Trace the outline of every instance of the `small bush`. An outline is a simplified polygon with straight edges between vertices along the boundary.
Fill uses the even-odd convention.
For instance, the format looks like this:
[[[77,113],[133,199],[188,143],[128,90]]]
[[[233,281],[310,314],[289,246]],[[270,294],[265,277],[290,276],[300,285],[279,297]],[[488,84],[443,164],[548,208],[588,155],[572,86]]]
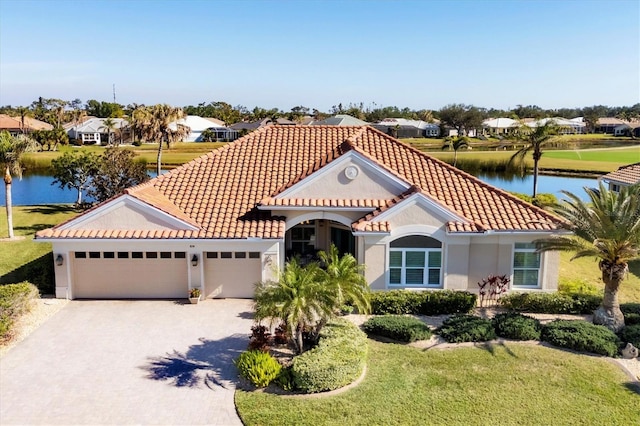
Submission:
[[[558,293],[511,293],[500,299],[500,305],[511,310],[521,312],[557,314],[591,314],[600,304],[602,300],[601,296],[578,294],[567,295]]]
[[[282,367],[275,358],[268,353],[258,350],[250,350],[242,353],[234,362],[238,370],[240,375],[258,387],[263,387],[268,386],[271,382],[277,378],[281,371]]]
[[[625,325],[630,326],[628,325],[633,325],[640,324],[640,303],[623,303],[625,304],[620,304],[620,308],[624,316],[625,321]]]
[[[39,294],[37,288],[27,281],[16,284],[0,285],[0,341],[4,341],[9,340],[12,336],[12,327],[15,321],[22,315],[28,312],[31,307],[33,299],[37,298]]]
[[[501,337],[517,340],[539,340],[541,332],[541,324],[537,319],[526,316],[519,313],[502,313],[495,316],[492,320],[493,325],[497,335]]]
[[[289,336],[289,331],[286,323],[282,321],[274,331],[274,342],[277,344],[284,344],[288,343],[290,339]]]
[[[252,334],[250,336],[250,341],[248,346],[250,350],[255,350],[253,349],[261,350],[265,352],[269,351],[270,346],[269,345],[271,335],[268,331],[267,327],[260,324],[256,324],[255,326],[251,327]]]
[[[627,325],[619,332],[619,336],[620,340],[624,343],[630,343],[637,348],[640,348],[640,324],[636,324],[632,325]]]
[[[418,340],[425,340],[431,338],[431,331],[428,326],[416,318],[404,316],[389,315],[374,317],[370,319],[363,324],[363,328],[366,333],[390,338],[398,341],[407,342],[412,342]]]
[[[442,326],[435,331],[449,343],[474,342],[478,342],[491,340],[496,338],[496,333],[490,320],[470,315],[454,315],[443,322]]]
[[[541,335],[542,340],[550,343],[555,346],[603,355],[610,356],[616,356],[618,348],[618,337],[611,331],[605,327],[579,320],[556,320],[543,327]]]
[[[385,292],[375,292],[371,294],[371,303],[372,313],[376,315],[399,315],[410,314],[435,315],[464,313],[468,313],[476,306],[477,295],[464,291],[440,290],[442,291],[419,291],[393,290]]]
[[[291,367],[283,367],[278,375],[274,381],[279,387],[286,391],[291,391],[295,389],[294,379]]]
[[[366,336],[357,326],[345,320],[339,319],[331,322],[322,329],[318,345],[314,348],[294,358],[292,369],[295,387],[307,393],[312,393],[333,390],[350,384],[360,376],[365,366],[368,347]]]

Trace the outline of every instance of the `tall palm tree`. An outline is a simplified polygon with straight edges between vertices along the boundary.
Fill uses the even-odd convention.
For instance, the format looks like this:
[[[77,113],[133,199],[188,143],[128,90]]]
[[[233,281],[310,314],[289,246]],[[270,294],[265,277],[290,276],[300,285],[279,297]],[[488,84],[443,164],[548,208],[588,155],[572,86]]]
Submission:
[[[105,129],[107,132],[107,145],[112,145],[112,134],[113,134],[116,127],[116,123],[114,119],[110,118],[105,118],[101,127],[101,129]]]
[[[29,117],[33,117],[33,112],[27,107],[21,106],[16,108],[16,111],[20,117],[21,128],[21,132],[25,134],[27,133],[26,122],[26,118]]]
[[[13,240],[14,236],[12,213],[12,198],[11,194],[12,178],[12,173],[21,178],[22,174],[21,158],[24,153],[30,151],[35,150],[37,143],[33,140],[24,135],[12,136],[6,131],[0,132],[0,166],[4,173],[5,195],[8,230],[8,237]]]
[[[525,125],[520,127],[514,134],[514,137],[525,144],[524,147],[517,151],[510,159],[510,164],[516,162],[524,167],[524,162],[527,154],[531,151],[534,163],[533,176],[534,176],[532,197],[535,197],[537,193],[537,186],[539,170],[539,162],[543,154],[543,150],[544,146],[553,141],[558,132],[558,128],[553,120],[548,120],[542,125],[532,128]]]
[[[165,104],[159,104],[149,107],[141,107],[136,109],[132,114],[132,121],[131,125],[135,132],[145,141],[156,141],[159,143],[157,157],[157,174],[161,175],[161,160],[162,156],[163,142],[167,143],[167,149],[171,149],[171,144],[177,141],[182,140],[190,133],[190,127],[176,123],[175,129],[171,129],[170,125],[186,116],[182,108],[172,106]]]
[[[606,326],[615,332],[624,327],[624,318],[619,308],[618,291],[621,284],[628,271],[628,261],[640,258],[640,184],[624,188],[618,193],[609,190],[600,182],[598,189],[584,188],[590,198],[590,203],[583,202],[578,196],[566,191],[561,191],[569,198],[553,208],[554,212],[565,220],[563,227],[573,232],[574,236],[555,236],[535,241],[540,251],[558,250],[575,252],[573,259],[586,256],[598,259],[604,285],[604,296],[601,306],[594,312],[594,323]]]
[[[323,272],[315,262],[302,267],[296,258],[286,264],[277,282],[265,282],[256,284],[255,301],[255,318],[259,321],[268,318],[277,318],[285,322],[288,326],[296,349],[300,353],[304,352],[303,331],[309,328],[313,328],[316,323],[331,316],[336,302],[335,295],[327,286],[323,285]]]
[[[459,149],[464,148],[469,148],[469,141],[467,137],[463,136],[452,136],[445,138],[444,143],[441,150],[450,149],[448,150],[454,149],[454,161],[453,166],[456,167],[457,161],[457,153]]]

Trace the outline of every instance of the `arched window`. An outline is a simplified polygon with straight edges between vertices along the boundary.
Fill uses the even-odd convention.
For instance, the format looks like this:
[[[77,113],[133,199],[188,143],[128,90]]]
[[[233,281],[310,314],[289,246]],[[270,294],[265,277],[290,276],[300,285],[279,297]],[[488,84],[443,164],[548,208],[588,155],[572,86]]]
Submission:
[[[430,237],[416,235],[403,237],[395,240],[390,243],[389,263],[389,285],[394,286],[427,287],[441,287],[442,253],[442,243]]]

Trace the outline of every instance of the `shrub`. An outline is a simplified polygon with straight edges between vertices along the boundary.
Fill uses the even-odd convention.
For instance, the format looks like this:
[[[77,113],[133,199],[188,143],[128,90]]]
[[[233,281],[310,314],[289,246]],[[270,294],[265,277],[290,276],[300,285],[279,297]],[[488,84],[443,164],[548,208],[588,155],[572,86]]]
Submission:
[[[492,323],[497,335],[501,337],[517,340],[539,340],[541,332],[541,324],[537,319],[526,316],[519,313],[502,313],[497,315],[492,319]]]
[[[630,325],[640,324],[640,303],[627,303],[619,305],[624,317],[625,321],[625,325],[629,326]]]
[[[295,389],[294,379],[291,367],[283,367],[280,372],[280,373],[276,378],[274,382],[285,391],[291,391]]]
[[[424,340],[429,339],[431,335],[431,331],[428,326],[416,318],[404,316],[390,315],[375,317],[370,319],[363,324],[363,328],[366,333],[375,335],[388,337],[392,339],[404,342],[412,342],[418,340]]]
[[[508,290],[510,278],[505,275],[496,276],[490,275],[478,283],[479,291],[479,302],[481,306],[495,305],[503,295],[505,295]]]
[[[468,313],[475,307],[477,295],[463,291],[441,290],[443,291],[419,291],[393,290],[386,292],[375,292],[371,294],[371,303],[372,313],[376,315],[384,315],[388,314],[395,315],[411,314],[434,315],[462,313]]]
[[[268,353],[260,350],[250,350],[242,353],[234,362],[238,370],[240,375],[258,387],[264,387],[269,385],[273,380],[277,378],[281,371],[282,367],[275,358]]]
[[[0,340],[4,341],[12,338],[12,327],[16,319],[30,310],[33,299],[38,298],[38,291],[36,287],[27,281],[16,284],[0,285]]]
[[[555,346],[581,351],[610,356],[616,355],[618,348],[618,337],[610,330],[603,326],[597,325],[579,320],[556,320],[543,327],[541,335],[542,340],[550,343]]]
[[[572,295],[576,294],[587,295],[602,296],[602,290],[598,289],[595,285],[591,284],[583,279],[564,279],[560,281],[558,288],[558,292],[565,295]]]
[[[474,342],[487,341],[496,338],[496,334],[494,329],[490,320],[470,315],[454,315],[443,322],[442,326],[435,331],[449,343]]]
[[[325,326],[321,331],[318,346],[294,358],[292,369],[295,387],[307,393],[312,393],[336,389],[348,385],[354,381],[361,375],[365,365],[368,346],[366,336],[357,326],[343,319],[336,319]]]
[[[602,300],[601,296],[578,294],[567,295],[558,293],[511,293],[500,299],[500,305],[514,311],[523,312],[539,313],[558,314],[590,314],[598,307]]]
[[[630,343],[637,348],[640,348],[640,324],[636,324],[632,325],[627,325],[619,332],[619,336],[620,340],[624,343]]]
[[[420,306],[418,314],[427,315],[440,315],[463,314],[469,313],[476,306],[477,298],[475,294],[465,291],[442,290],[440,291],[423,292],[424,298]]]
[[[257,324],[251,328],[252,333],[250,337],[249,348],[251,350],[255,349],[260,350],[267,352],[269,349],[269,343],[271,335],[265,325]]]

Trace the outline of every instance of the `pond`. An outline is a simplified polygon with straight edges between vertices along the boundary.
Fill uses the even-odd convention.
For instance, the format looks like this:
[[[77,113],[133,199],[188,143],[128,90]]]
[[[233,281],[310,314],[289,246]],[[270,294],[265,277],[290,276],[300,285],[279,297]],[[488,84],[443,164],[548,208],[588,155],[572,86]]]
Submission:
[[[77,196],[76,190],[61,189],[56,185],[52,185],[53,178],[49,175],[32,173],[23,175],[22,180],[15,178],[12,185],[12,195],[13,205],[30,205],[64,203],[75,203]],[[597,179],[551,176],[539,176],[538,193],[552,193],[560,199],[562,195],[559,191],[563,189],[574,193],[582,198],[587,198],[582,187],[597,187]],[[519,178],[508,179],[492,176],[483,176],[478,177],[490,184],[511,192],[518,192],[531,195],[533,186],[533,176],[528,176],[523,179]],[[5,206],[5,186],[0,184],[0,205]],[[86,199],[86,194],[82,198],[86,201],[92,201]],[[149,172],[154,177],[155,173]]]

